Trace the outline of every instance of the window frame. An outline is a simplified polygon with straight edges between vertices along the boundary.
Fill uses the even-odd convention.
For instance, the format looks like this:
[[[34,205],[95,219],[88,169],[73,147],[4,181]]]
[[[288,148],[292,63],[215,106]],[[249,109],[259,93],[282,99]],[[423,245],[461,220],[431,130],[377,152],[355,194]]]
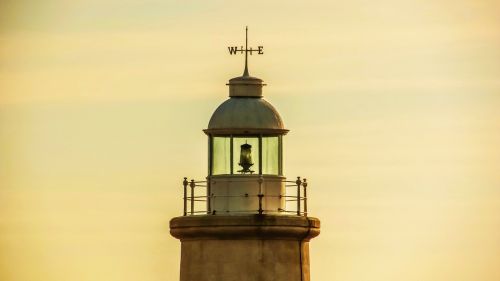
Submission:
[[[244,176],[255,175],[260,175],[283,176],[283,134],[209,134],[208,137],[208,172],[209,176],[215,176],[240,175]],[[259,173],[249,174],[239,174],[235,173],[233,166],[234,154],[234,138],[258,138],[258,169],[256,169]],[[278,137],[278,174],[262,174],[263,169],[262,164],[262,137]],[[224,137],[229,138],[230,142],[230,153],[229,157],[230,173],[228,174],[213,174],[214,162],[214,147],[213,143],[215,137]]]

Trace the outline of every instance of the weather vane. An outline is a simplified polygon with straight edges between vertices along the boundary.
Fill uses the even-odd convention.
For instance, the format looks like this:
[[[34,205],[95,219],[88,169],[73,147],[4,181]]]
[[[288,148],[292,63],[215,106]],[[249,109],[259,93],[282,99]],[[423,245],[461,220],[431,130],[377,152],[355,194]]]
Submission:
[[[242,45],[239,49],[237,46],[232,47],[228,47],[228,48],[230,55],[237,54],[237,52],[240,52],[240,54],[245,53],[245,67],[243,76],[249,76],[248,67],[248,52],[251,55],[255,52],[260,55],[264,54],[263,50],[263,46],[258,46],[257,49],[253,49],[252,47],[248,48],[248,27],[246,27],[246,38],[245,47],[244,49]]]

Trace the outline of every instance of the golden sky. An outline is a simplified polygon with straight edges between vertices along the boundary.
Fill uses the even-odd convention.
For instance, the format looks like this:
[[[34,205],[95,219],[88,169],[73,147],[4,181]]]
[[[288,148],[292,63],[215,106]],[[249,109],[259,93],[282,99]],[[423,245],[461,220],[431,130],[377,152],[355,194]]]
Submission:
[[[225,83],[243,72],[243,56],[229,56],[226,46],[243,44],[245,24],[249,26],[250,46],[264,45],[264,55],[250,57],[250,73],[268,83],[263,95],[279,110],[290,133],[285,138],[285,174],[290,178],[301,176],[309,178],[310,213],[322,220],[322,234],[311,242],[311,278],[316,281],[495,281],[500,279],[500,3],[496,1],[469,0],[375,1],[274,1],[62,0],[1,0],[0,5],[0,281],[87,281],[178,280],[180,243],[168,234],[168,219],[181,214],[181,177],[203,179],[206,175],[206,139],[201,130],[207,126],[211,113],[229,95]]]

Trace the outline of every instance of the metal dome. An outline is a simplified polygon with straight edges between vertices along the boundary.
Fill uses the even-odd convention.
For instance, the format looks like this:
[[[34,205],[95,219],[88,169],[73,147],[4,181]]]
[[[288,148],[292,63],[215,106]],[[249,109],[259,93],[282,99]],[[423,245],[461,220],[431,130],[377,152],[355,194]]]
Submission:
[[[282,119],[277,110],[268,102],[262,98],[242,97],[232,97],[221,104],[214,112],[209,122],[208,127],[204,132],[211,133],[215,132],[228,133],[276,133],[283,134],[289,131],[285,129]]]

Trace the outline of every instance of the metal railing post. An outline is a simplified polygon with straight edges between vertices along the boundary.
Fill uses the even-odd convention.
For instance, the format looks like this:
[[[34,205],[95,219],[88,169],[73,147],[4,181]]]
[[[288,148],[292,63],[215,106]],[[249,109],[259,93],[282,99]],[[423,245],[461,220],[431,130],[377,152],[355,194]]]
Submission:
[[[307,181],[305,177],[303,180],[303,187],[304,203],[304,216],[308,217],[307,216],[308,211],[307,208],[307,184],[308,186]]]
[[[190,183],[191,191],[191,215],[194,215],[194,193],[195,183],[193,178]]]
[[[301,183],[300,177],[297,177],[296,183],[297,187],[297,215],[300,216],[300,209],[301,207],[300,200],[301,202],[300,197],[300,188],[302,181]]]
[[[187,177],[184,177],[183,184],[184,189],[183,191],[184,195],[183,200],[183,216],[186,216],[187,214],[187,186],[188,184]]]
[[[207,214],[211,214],[211,181],[210,177],[207,177],[207,182],[206,180],[207,186],[207,200],[206,198],[207,202]]]
[[[264,195],[262,192],[262,189],[263,177],[261,176],[258,181],[259,185],[259,192],[258,196],[259,200],[259,208],[258,210],[260,216],[263,212],[262,205],[262,199]]]

